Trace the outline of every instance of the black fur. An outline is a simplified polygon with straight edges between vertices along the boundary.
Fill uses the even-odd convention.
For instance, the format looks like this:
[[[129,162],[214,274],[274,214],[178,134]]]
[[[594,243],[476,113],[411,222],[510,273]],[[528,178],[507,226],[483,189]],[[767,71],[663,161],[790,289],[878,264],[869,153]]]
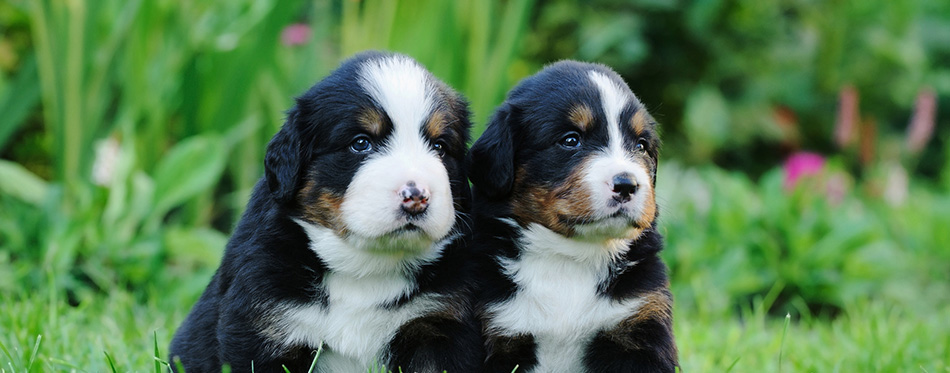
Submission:
[[[577,129],[568,119],[568,111],[579,103],[592,107],[595,121],[604,122],[599,91],[587,75],[592,70],[603,73],[622,87],[627,87],[616,73],[601,65],[565,61],[553,64],[534,76],[525,79],[509,93],[507,100],[498,108],[484,133],[470,149],[467,161],[473,186],[473,208],[475,231],[473,242],[480,268],[477,312],[485,326],[490,316],[483,311],[510,299],[518,292],[518,286],[500,265],[500,260],[517,261],[522,254],[520,239],[530,216],[521,216],[512,208],[519,183],[553,188],[561,184],[592,150],[565,151],[556,145],[563,134]],[[583,365],[588,372],[673,372],[678,363],[671,317],[656,317],[629,327],[599,331],[584,348]],[[653,293],[669,296],[667,270],[658,255],[663,246],[662,237],[656,230],[655,216],[639,238],[631,243],[627,253],[611,263],[610,272],[596,290],[600,296],[618,301]],[[486,372],[508,372],[518,365],[518,372],[530,371],[538,364],[533,334],[506,336],[493,329],[484,332],[487,352]],[[646,145],[645,154],[654,187],[659,147],[658,129],[650,116],[649,125],[640,135],[624,125],[628,147],[642,140]],[[606,129],[601,125],[596,130],[581,134],[586,144],[604,144],[607,138]],[[621,116],[625,122],[640,110],[647,110],[635,100],[623,110]],[[516,226],[500,221],[501,217],[517,222]]]
[[[292,372],[307,371],[319,346],[307,345],[285,346],[270,338],[265,330],[271,309],[283,305],[330,305],[322,281],[330,269],[309,246],[309,239],[300,226],[291,219],[303,216],[304,205],[316,201],[299,193],[308,180],[322,193],[342,196],[363,159],[347,151],[351,141],[361,130],[355,120],[361,110],[380,108],[356,81],[359,68],[365,61],[393,56],[389,53],[367,52],[353,57],[297,99],[283,126],[268,145],[265,160],[265,176],[257,183],[246,210],[227,245],[221,265],[204,292],[174,336],[170,349],[172,364],[179,358],[188,373],[219,372],[225,363],[235,372],[255,371],[276,373],[286,367]],[[379,362],[393,370],[462,372],[477,370],[483,359],[479,329],[471,313],[470,299],[471,275],[466,245],[471,233],[468,215],[470,192],[463,165],[470,123],[467,105],[463,98],[436,81],[440,88],[439,107],[449,111],[458,119],[449,125],[443,138],[447,149],[442,160],[449,174],[456,213],[455,231],[461,237],[447,244],[440,257],[414,272],[415,291],[396,301],[378,306],[393,309],[423,294],[442,294],[454,299],[455,318],[436,313],[423,315],[401,326],[382,354],[386,360]]]

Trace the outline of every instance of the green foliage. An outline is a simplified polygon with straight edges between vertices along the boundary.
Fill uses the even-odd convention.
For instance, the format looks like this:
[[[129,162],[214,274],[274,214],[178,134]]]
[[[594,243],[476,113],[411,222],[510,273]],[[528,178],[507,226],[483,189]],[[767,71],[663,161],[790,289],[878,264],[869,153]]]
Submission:
[[[950,4],[941,0],[826,2],[772,0],[736,2],[718,0],[689,2],[661,0],[601,0],[586,2],[559,0],[540,8],[525,52],[529,60],[548,61],[568,56],[605,63],[620,72],[662,125],[667,152],[693,164],[713,161],[759,175],[793,149],[833,150],[832,141],[839,91],[850,84],[858,90],[862,116],[878,124],[878,132],[890,136],[904,134],[918,91],[931,87],[942,97],[937,128],[947,127],[950,74]],[[940,169],[941,159],[925,157],[918,168],[930,172]]]
[[[933,276],[947,267],[931,260],[944,257],[950,238],[941,229],[947,218],[935,216],[949,200],[947,196],[919,189],[913,192],[917,200],[905,206],[892,207],[858,190],[848,190],[845,195],[827,194],[825,179],[808,180],[791,193],[781,186],[781,173],[777,170],[767,173],[757,185],[741,174],[729,174],[713,168],[685,169],[673,163],[660,168],[658,179],[659,202],[662,208],[661,227],[667,239],[666,259],[671,268],[674,290],[679,304],[700,309],[713,315],[728,315],[736,307],[761,297],[767,309],[783,314],[788,311],[805,316],[834,316],[846,305],[872,296],[901,302],[910,301],[919,288],[932,288]],[[935,300],[943,303],[950,299],[944,296]],[[828,174],[840,175],[833,167]]]
[[[0,164],[2,203],[11,207],[0,225],[12,238],[3,243],[14,255],[37,258],[47,269],[69,274],[57,280],[72,291],[104,289],[115,283],[134,288],[163,278],[161,269],[182,273],[212,266],[220,257],[225,231],[229,230],[262,172],[262,156],[268,140],[282,123],[281,112],[292,106],[292,98],[324,75],[341,59],[366,48],[388,49],[409,53],[472,98],[476,114],[484,118],[510,87],[508,71],[526,26],[531,0],[515,0],[500,4],[478,1],[448,2],[434,0],[416,4],[383,1],[324,3],[249,1],[183,4],[143,0],[127,1],[68,2],[40,1],[12,5],[30,27],[32,47],[21,51],[26,55],[19,67],[4,74],[0,84],[0,107],[13,123],[0,131],[0,145],[27,122],[23,118],[33,107],[30,94],[42,98],[43,141],[48,142],[49,170],[27,163],[28,169],[10,161]],[[295,22],[309,23],[309,42],[299,45],[280,42],[285,27]],[[445,33],[431,33],[429,24],[445,23]],[[43,278],[27,275],[33,287]]]

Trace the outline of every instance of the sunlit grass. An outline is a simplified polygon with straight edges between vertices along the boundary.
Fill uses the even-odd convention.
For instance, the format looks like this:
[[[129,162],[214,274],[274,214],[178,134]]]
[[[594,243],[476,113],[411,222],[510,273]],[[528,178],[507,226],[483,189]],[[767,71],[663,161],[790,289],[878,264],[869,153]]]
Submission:
[[[834,372],[863,371],[894,372],[913,371],[944,372],[950,369],[950,326],[941,315],[950,314],[950,306],[934,309],[918,309],[909,305],[870,300],[848,305],[844,314],[834,320],[796,318],[792,322],[769,316],[759,307],[751,307],[741,312],[739,317],[708,317],[687,309],[676,309],[675,329],[683,371],[736,371]],[[106,294],[96,295],[73,308],[58,300],[52,306],[47,297],[35,294],[3,299],[5,311],[0,318],[0,328],[9,332],[0,335],[0,372],[107,371],[166,371],[168,364],[164,353],[172,332],[184,315],[182,308],[169,302],[138,303],[124,290],[116,289]]]

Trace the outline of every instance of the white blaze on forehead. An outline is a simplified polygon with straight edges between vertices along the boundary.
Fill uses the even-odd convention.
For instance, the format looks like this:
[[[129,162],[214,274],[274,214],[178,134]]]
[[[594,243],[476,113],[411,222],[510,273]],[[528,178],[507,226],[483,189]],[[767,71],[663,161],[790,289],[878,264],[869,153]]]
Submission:
[[[414,130],[418,130],[432,111],[434,102],[433,91],[430,87],[429,78],[426,70],[414,61],[404,56],[395,56],[386,58],[375,59],[365,62],[360,73],[360,84],[382,108],[392,121],[397,133],[402,128],[409,127]]]
[[[589,73],[590,78],[597,87],[600,93],[602,106],[607,122],[609,141],[609,149],[613,152],[623,152],[622,137],[620,130],[620,116],[625,106],[629,104],[634,97],[632,97],[606,75],[600,72],[591,70]]]

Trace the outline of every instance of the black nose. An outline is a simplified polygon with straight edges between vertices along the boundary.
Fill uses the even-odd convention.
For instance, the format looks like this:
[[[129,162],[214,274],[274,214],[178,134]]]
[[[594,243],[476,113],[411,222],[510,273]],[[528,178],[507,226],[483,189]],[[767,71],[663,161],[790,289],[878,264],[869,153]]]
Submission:
[[[631,200],[631,195],[636,193],[638,187],[628,174],[624,173],[613,176],[613,188],[612,190],[615,194],[613,198],[619,202],[626,202]]]
[[[418,187],[414,181],[407,182],[400,190],[399,194],[403,199],[401,205],[401,209],[410,216],[416,216],[422,214],[427,208],[429,196],[428,190],[424,187]]]

